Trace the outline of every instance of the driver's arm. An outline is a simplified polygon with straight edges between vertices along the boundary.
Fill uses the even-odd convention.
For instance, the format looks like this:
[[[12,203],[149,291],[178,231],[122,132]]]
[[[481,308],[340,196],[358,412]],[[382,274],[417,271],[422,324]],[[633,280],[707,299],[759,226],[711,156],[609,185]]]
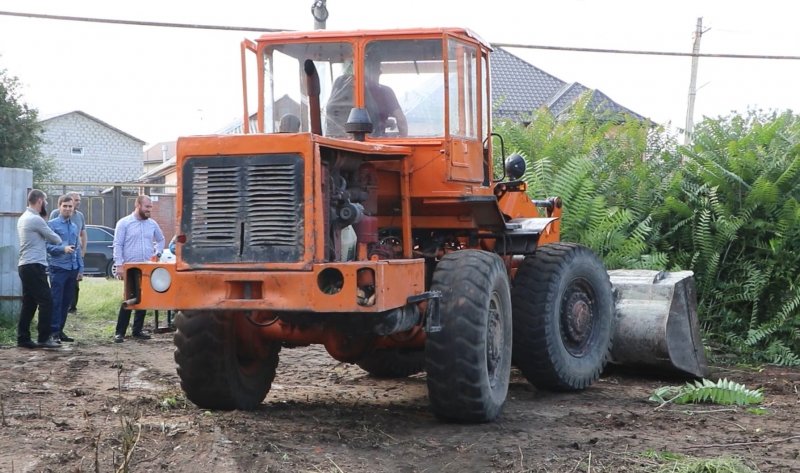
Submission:
[[[403,136],[404,137],[408,135],[408,124],[404,113],[397,99],[395,94],[391,88],[386,87],[387,95],[387,103],[390,104],[390,111],[387,115],[395,118],[397,124],[399,136]]]

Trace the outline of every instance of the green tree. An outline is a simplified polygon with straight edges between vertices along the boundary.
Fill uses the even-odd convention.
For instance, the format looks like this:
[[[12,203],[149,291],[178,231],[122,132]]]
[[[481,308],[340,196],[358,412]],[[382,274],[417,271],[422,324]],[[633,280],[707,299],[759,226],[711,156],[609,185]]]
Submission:
[[[22,168],[31,169],[33,173],[34,181],[39,182],[46,180],[50,177],[54,169],[54,165],[52,161],[41,155],[40,146],[43,140],[41,134],[41,128],[38,122],[38,112],[21,101],[18,91],[19,87],[18,78],[9,75],[6,69],[0,69],[0,167]]]

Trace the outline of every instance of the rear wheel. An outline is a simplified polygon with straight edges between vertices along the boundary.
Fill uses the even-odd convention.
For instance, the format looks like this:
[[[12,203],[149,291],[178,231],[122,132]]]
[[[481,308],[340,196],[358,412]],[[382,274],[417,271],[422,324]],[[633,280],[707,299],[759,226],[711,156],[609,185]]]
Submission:
[[[510,372],[512,335],[509,284],[505,266],[497,254],[472,250],[461,250],[448,254],[440,260],[433,274],[432,289],[443,292],[440,304],[441,331],[428,333],[426,343],[426,365],[428,389],[433,412],[440,418],[465,422],[481,422],[493,420],[499,415],[507,395]]]
[[[257,338],[245,344],[237,337],[235,327],[237,320],[241,323],[248,323],[235,314],[209,311],[178,312],[175,319],[177,330],[174,337],[176,348],[174,356],[181,385],[189,400],[203,408],[228,410],[235,409],[251,410],[255,408],[264,400],[274,378],[279,357],[280,345],[273,342],[265,346],[252,346]]]
[[[374,377],[383,378],[403,378],[423,371],[425,366],[425,354],[424,350],[412,350],[399,348],[401,349],[378,349],[371,352],[363,359],[357,362],[358,366]]]
[[[516,275],[512,292],[514,339],[514,361],[529,382],[540,388],[563,391],[581,390],[587,387],[598,378],[610,357],[611,345],[615,319],[612,289],[608,275],[602,262],[590,249],[574,244],[560,243],[542,246],[534,255],[526,257]]]

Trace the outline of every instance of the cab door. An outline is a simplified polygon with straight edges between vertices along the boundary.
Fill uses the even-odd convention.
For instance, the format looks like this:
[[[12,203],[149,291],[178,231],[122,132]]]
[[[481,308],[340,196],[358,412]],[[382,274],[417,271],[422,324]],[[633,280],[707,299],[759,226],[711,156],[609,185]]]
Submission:
[[[476,46],[454,38],[448,38],[446,79],[448,140],[447,148],[449,161],[450,180],[472,182],[484,182],[483,147],[481,137],[481,111],[484,104],[480,103],[485,94],[479,93],[481,86],[479,63],[479,51]]]

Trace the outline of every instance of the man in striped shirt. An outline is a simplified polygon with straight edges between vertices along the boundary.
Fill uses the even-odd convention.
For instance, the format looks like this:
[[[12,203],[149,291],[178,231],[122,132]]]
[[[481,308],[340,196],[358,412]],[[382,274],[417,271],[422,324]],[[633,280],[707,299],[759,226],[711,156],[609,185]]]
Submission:
[[[145,195],[139,195],[136,200],[134,212],[118,221],[116,225],[113,247],[114,263],[117,269],[117,279],[123,279],[122,264],[132,262],[143,262],[150,261],[153,257],[160,258],[165,242],[164,236],[158,224],[150,217],[153,206],[151,199]],[[121,305],[118,316],[114,341],[116,343],[122,343],[130,321],[131,310]],[[149,340],[150,336],[142,332],[146,310],[137,310],[134,316],[132,331],[133,338]]]

